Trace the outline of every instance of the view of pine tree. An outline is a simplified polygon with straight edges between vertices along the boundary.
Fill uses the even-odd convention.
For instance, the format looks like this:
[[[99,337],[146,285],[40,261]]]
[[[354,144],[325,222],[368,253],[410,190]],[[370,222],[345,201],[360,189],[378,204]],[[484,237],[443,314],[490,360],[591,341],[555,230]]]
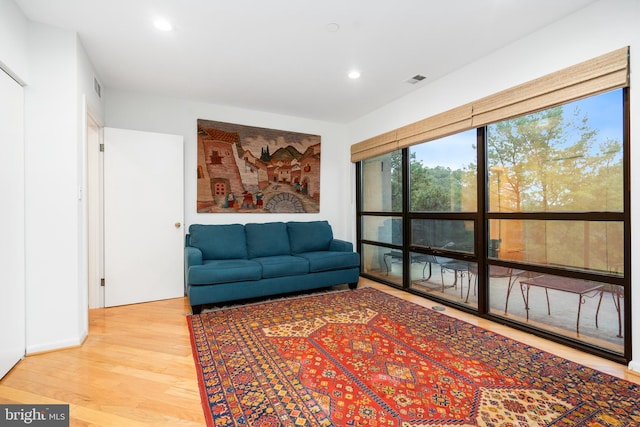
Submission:
[[[462,170],[452,170],[447,167],[438,166],[431,168],[423,165],[422,161],[417,161],[415,153],[410,153],[410,191],[411,211],[440,211],[459,210],[461,204]],[[393,211],[402,211],[402,180],[401,169],[402,158],[401,151],[396,151],[391,154],[392,182],[392,197]]]
[[[402,153],[399,149],[390,154],[391,170],[391,188],[392,212],[400,212],[403,210],[402,201]]]
[[[497,173],[501,182],[501,211],[579,211],[622,210],[622,163],[620,142],[608,140],[598,144],[598,131],[589,126],[587,114],[582,115],[579,109],[575,109],[569,118],[565,119],[563,106],[546,110],[502,122],[488,127],[488,164],[490,173]],[[602,198],[608,194],[612,194],[612,200]]]
[[[469,159],[477,158],[475,144],[477,131],[472,129],[455,136],[455,141],[448,138],[431,141],[409,150],[410,194],[410,210],[416,212],[473,212],[477,211],[476,195],[477,191],[477,165]],[[444,157],[445,164],[440,164],[438,159]]]
[[[585,103],[579,101],[489,125],[486,130],[487,177],[478,177],[476,137],[476,130],[423,143],[408,150],[408,170],[403,170],[401,149],[390,153],[371,170],[391,184],[385,187],[382,199],[391,203],[391,212],[403,212],[403,173],[409,173],[409,211],[437,213],[460,212],[478,212],[477,185],[487,184],[486,194],[489,211],[507,213],[524,212],[576,214],[586,212],[624,212],[623,119],[620,91],[606,94],[604,100],[595,99]],[[551,219],[521,220],[508,218],[489,221],[489,236],[500,256],[540,264],[551,264],[600,271],[622,271],[624,224],[619,220],[602,221],[584,220],[576,216],[559,220]],[[428,247],[440,247],[446,244],[451,249],[473,252],[476,231],[473,222],[444,218],[412,219],[410,226],[412,243]]]
[[[411,190],[410,198],[411,202],[411,210],[416,211],[428,211],[432,212],[455,211],[459,211],[461,202],[461,181],[462,171],[458,169],[453,171],[449,167],[437,166],[432,168],[424,166],[422,162],[412,159],[410,164]]]
[[[500,186],[500,210],[504,212],[601,211],[619,211],[623,210],[622,145],[620,141],[610,139],[600,140],[598,130],[589,125],[589,117],[576,108],[565,118],[565,107],[559,106],[547,110],[508,120],[487,127],[487,157],[490,184]],[[476,209],[473,205],[464,207],[463,195],[475,190],[475,164],[457,169],[436,165],[428,166],[411,151],[410,156],[410,207],[412,211],[433,212],[451,212]],[[401,189],[401,156],[399,151],[392,155],[392,189],[394,208],[400,209],[402,204]],[[496,197],[497,187],[489,191],[489,197]]]

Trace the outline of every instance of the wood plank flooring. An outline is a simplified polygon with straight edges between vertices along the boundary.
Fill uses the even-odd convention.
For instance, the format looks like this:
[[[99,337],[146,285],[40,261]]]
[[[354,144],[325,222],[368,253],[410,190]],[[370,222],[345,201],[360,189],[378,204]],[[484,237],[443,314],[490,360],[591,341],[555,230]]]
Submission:
[[[0,381],[0,403],[41,404],[70,403],[71,426],[198,426],[205,425],[185,315],[191,310],[185,298],[169,300],[89,311],[90,326],[88,340],[80,347],[27,356]],[[622,365],[577,351],[447,307],[444,313],[610,374],[640,384],[640,377]],[[359,287],[374,287],[427,307],[436,305],[431,301],[361,278]]]
[[[46,404],[70,403],[71,426],[202,426],[204,421],[185,314],[191,310],[185,298],[89,311],[89,337],[81,347],[27,356],[0,381],[0,403]]]

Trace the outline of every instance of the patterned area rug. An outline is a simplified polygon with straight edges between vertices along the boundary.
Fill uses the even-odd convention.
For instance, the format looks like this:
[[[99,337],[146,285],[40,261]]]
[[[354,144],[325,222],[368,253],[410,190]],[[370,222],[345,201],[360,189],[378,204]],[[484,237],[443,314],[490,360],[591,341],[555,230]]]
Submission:
[[[405,427],[452,426],[525,427],[530,426],[640,426],[640,386],[591,369],[371,288],[354,290],[234,307],[188,317],[206,421],[209,426],[397,426]]]

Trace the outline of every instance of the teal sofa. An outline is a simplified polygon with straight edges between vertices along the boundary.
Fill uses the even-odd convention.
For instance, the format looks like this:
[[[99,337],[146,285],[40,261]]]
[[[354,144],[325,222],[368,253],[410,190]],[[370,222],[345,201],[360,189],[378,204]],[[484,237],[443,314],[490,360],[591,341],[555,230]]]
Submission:
[[[352,290],[357,286],[360,270],[360,258],[350,242],[333,238],[332,228],[327,221],[311,221],[307,222],[282,222],[218,225],[192,224],[185,239],[185,280],[186,292],[194,314],[200,313],[203,305],[260,297],[333,286],[347,283]]]

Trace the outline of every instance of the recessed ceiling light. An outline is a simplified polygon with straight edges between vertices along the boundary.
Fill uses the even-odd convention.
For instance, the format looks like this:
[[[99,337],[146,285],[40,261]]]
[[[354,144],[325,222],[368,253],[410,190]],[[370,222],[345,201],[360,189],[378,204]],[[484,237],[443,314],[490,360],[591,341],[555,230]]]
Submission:
[[[328,23],[326,26],[327,31],[330,32],[335,32],[339,31],[340,27],[340,25],[336,23]]]
[[[359,71],[354,70],[354,71],[349,72],[348,77],[351,79],[356,79],[360,78],[361,74]]]
[[[163,31],[168,32],[173,30],[173,25],[168,21],[164,19],[155,19],[154,24],[155,28],[161,31]]]

